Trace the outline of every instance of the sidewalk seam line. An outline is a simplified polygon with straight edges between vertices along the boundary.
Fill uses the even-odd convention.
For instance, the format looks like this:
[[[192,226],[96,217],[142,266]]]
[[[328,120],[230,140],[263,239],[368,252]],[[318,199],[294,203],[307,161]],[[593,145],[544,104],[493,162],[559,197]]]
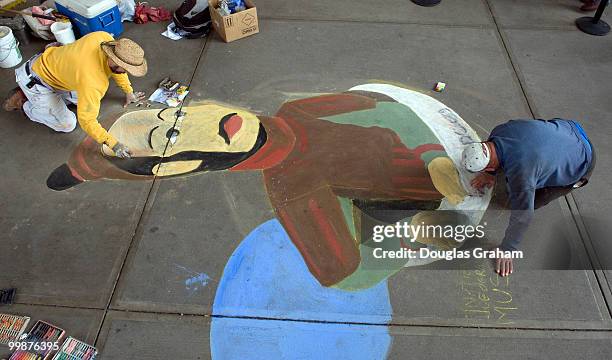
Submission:
[[[565,197],[567,203],[574,222],[584,246],[594,274],[605,305],[609,315],[612,319],[612,309],[607,297],[612,293],[606,274],[593,244],[587,227],[582,217],[575,197],[571,193]],[[603,282],[599,277],[603,275]],[[608,292],[604,290],[608,288]]]
[[[337,19],[315,18],[304,18],[288,16],[271,16],[267,15],[261,16],[260,14],[259,19],[262,20],[283,21],[288,22],[329,22],[343,24],[359,24],[404,25],[414,25],[438,27],[464,28],[475,29],[494,29],[495,27],[494,23],[482,24],[463,24],[441,23],[436,23],[412,21],[381,21],[362,19],[343,19],[339,20]]]
[[[528,95],[527,90],[523,84],[520,71],[517,64],[513,60],[511,52],[501,28],[497,21],[496,15],[490,2],[490,0],[486,0],[490,12],[500,37],[503,46],[506,52],[515,74],[524,97],[526,101],[532,116],[536,119],[536,113]],[[574,201],[573,195],[569,194],[565,199],[577,230],[584,247],[587,248],[587,241],[584,235],[591,240],[586,229],[582,232],[577,217],[581,223],[582,221],[582,217],[576,207],[571,206],[571,203],[568,197],[571,196]],[[586,254],[588,259],[591,264],[591,270],[595,276],[600,292],[609,315],[612,317],[612,311],[606,297],[606,293],[602,287],[600,277],[595,269],[594,265],[599,264],[599,260],[596,258],[596,264],[593,263],[592,255],[590,251],[587,250]]]
[[[498,24],[496,15],[490,2],[490,0],[486,0],[487,5],[491,14],[496,28],[513,69],[524,97],[526,101],[533,118],[537,118],[536,115],[535,105],[532,105],[526,88],[523,83],[519,67],[513,60],[509,45],[508,45],[500,24]],[[575,199],[572,194],[564,196],[564,197],[577,230],[584,247],[587,248],[587,241],[583,233],[585,233],[590,245],[590,238],[588,235],[588,230],[582,231],[580,227],[579,222],[583,223],[581,215],[576,206],[572,208],[569,195],[575,203]],[[591,270],[595,276],[595,280],[597,281],[602,298],[610,316],[612,317],[612,310],[609,303],[597,272],[594,266],[590,251],[587,250],[586,254],[591,264],[592,269]],[[504,27],[504,29],[513,29],[513,27]],[[599,264],[598,259],[595,259],[597,264]],[[552,29],[543,29],[540,30],[554,30]]]
[[[189,317],[218,318],[264,320],[311,323],[356,325],[379,326],[414,327],[449,328],[465,328],[488,329],[513,330],[550,330],[557,331],[578,332],[582,331],[587,332],[612,332],[612,327],[592,328],[577,328],[541,327],[518,326],[514,327],[497,326],[489,324],[473,324],[475,325],[466,324],[462,325],[458,324],[431,324],[387,323],[349,322],[318,320],[308,319],[286,318],[261,317],[253,316],[241,316],[206,314],[171,312],[140,310],[109,309],[110,312],[136,314],[163,315]],[[85,310],[105,310],[98,308],[91,308],[56,305],[47,305],[23,303],[15,303],[16,305],[29,306],[41,306]]]
[[[97,344],[100,336],[108,313],[110,308],[126,264],[137,238],[143,234],[141,230],[144,218],[148,216],[155,200],[155,195],[151,199],[151,195],[156,194],[159,187],[158,182],[158,175],[155,174],[152,181],[151,186],[147,195],[143,209],[136,224],[130,243],[125,254],[124,259],[116,278],[109,298],[101,321],[93,344]],[[191,85],[196,73],[202,57],[210,39],[210,34],[209,32],[199,54],[187,87],[191,87]],[[161,159],[159,165],[163,161],[170,144],[170,139],[168,139]],[[184,101],[183,101],[177,111],[182,111]],[[175,122],[172,128],[173,130],[176,125],[178,118],[175,118]],[[157,188],[154,194],[154,190],[157,184]]]
[[[520,72],[517,65],[514,61],[508,44],[507,43],[505,36],[500,25],[497,21],[497,18],[489,1],[490,0],[485,0],[488,9],[494,22],[494,26],[499,36],[504,50],[507,56],[507,60],[509,61],[512,68],[515,77],[525,100],[528,108],[533,118],[535,118],[535,111],[532,105],[526,90],[521,79]]]

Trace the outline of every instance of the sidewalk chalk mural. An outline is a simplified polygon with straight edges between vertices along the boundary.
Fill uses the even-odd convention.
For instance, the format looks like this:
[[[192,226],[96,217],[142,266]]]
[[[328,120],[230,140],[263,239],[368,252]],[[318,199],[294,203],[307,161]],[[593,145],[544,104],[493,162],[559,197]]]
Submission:
[[[420,210],[403,221],[436,222],[435,210],[447,210],[446,223],[477,223],[488,205],[490,194],[480,197],[470,196],[469,180],[471,175],[458,167],[462,145],[479,140],[474,131],[453,111],[434,99],[418,92],[387,84],[368,84],[355,87],[344,93],[319,96],[286,102],[274,117],[258,116],[246,110],[211,102],[184,108],[186,115],[178,127],[171,109],[135,111],[119,117],[108,131],[133,150],[134,158],[126,160],[115,158],[109,149],[86,139],[76,148],[68,162],[60,166],[48,177],[47,184],[53,190],[64,190],[87,181],[106,179],[134,180],[204,173],[208,171],[262,171],[265,185],[278,219],[301,255],[312,275],[323,285],[352,290],[370,287],[406,266],[422,264],[417,260],[390,260],[381,268],[371,269],[371,235],[363,232],[361,225],[368,220],[368,208],[395,208]],[[418,239],[427,246],[446,248],[462,245],[441,239]],[[391,249],[403,246],[399,239],[387,239],[384,245]]]
[[[386,280],[370,288],[358,291],[348,291],[322,286],[310,273],[299,252],[278,220],[269,220],[250,233],[240,244],[227,263],[214,300],[212,314],[218,316],[212,318],[210,338],[212,357],[216,359],[332,359],[385,359],[393,341],[386,326],[391,320],[392,311]],[[254,320],[253,318],[301,320],[306,318],[310,322],[262,320]],[[384,326],[372,326],[363,324],[378,324]]]
[[[187,114],[176,125],[173,110],[144,110],[123,114],[108,131],[133,150],[134,158],[126,160],[115,158],[110,150],[86,138],[74,151],[68,161],[52,172],[47,181],[49,188],[60,191],[91,181],[110,179],[139,180],[203,174],[208,171],[261,171],[276,218],[260,225],[240,243],[227,263],[218,285],[212,313],[221,316],[213,319],[211,337],[212,354],[226,354],[224,358],[242,357],[247,352],[250,358],[291,358],[290,354],[303,358],[385,358],[392,343],[386,326],[393,318],[386,279],[404,268],[427,263],[428,259],[373,259],[372,250],[375,245],[393,251],[406,246],[401,239],[390,238],[374,245],[370,229],[373,224],[390,223],[376,215],[382,210],[396,211],[403,216],[394,220],[422,224],[477,225],[490,202],[490,191],[481,196],[473,196],[469,183],[472,176],[458,166],[464,144],[479,141],[473,129],[455,112],[436,100],[419,92],[388,84],[365,84],[344,92],[288,101],[272,117],[258,116],[247,110],[215,102],[204,102],[182,109]],[[447,250],[464,244],[453,239],[440,238],[417,238],[416,246]],[[334,323],[306,323],[286,321],[252,321],[251,317],[271,319],[317,320]],[[355,326],[347,323],[377,324],[382,326]]]

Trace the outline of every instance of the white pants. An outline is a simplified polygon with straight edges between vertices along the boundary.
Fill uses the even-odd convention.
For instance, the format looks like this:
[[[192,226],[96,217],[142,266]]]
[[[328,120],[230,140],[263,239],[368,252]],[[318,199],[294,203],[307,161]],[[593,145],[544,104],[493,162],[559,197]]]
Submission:
[[[24,112],[32,121],[44,124],[54,130],[60,132],[71,132],[76,128],[77,122],[77,118],[75,114],[67,108],[67,104],[77,104],[77,99],[76,92],[59,91],[52,88],[39,79],[43,85],[37,84],[28,89],[31,78],[27,75],[26,68],[36,58],[33,58],[15,70],[16,78],[17,83],[26,96],[28,101],[24,103],[23,108]],[[32,77],[36,75],[31,71]]]

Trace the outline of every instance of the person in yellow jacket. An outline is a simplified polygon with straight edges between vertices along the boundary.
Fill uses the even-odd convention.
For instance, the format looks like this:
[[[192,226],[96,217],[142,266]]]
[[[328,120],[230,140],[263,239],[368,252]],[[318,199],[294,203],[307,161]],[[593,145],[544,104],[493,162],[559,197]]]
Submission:
[[[146,75],[147,65],[143,49],[129,38],[116,40],[107,32],[93,32],[68,45],[48,48],[41,54],[35,56],[16,70],[16,80],[19,87],[14,90],[4,104],[6,111],[22,110],[33,121],[44,124],[58,132],[72,132],[76,127],[77,121],[85,132],[100,144],[105,144],[114,151],[116,156],[129,159],[131,153],[128,147],[122,144],[97,122],[101,101],[108,89],[111,76],[126,95],[124,106],[144,99],[144,93],[134,92],[127,74],[138,77]],[[76,115],[66,107],[70,103],[78,105]]]

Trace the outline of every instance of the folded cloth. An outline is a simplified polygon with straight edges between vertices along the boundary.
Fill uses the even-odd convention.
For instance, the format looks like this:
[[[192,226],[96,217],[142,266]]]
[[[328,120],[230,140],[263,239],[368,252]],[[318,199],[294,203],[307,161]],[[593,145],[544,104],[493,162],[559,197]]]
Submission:
[[[138,24],[143,24],[149,21],[154,22],[166,21],[172,19],[172,14],[168,10],[163,7],[150,7],[147,3],[139,2],[136,7],[135,11],[134,22]]]
[[[167,27],[166,31],[162,33],[162,35],[170,39],[175,40],[180,40],[190,34],[188,32],[178,28],[174,22],[171,22]]]

